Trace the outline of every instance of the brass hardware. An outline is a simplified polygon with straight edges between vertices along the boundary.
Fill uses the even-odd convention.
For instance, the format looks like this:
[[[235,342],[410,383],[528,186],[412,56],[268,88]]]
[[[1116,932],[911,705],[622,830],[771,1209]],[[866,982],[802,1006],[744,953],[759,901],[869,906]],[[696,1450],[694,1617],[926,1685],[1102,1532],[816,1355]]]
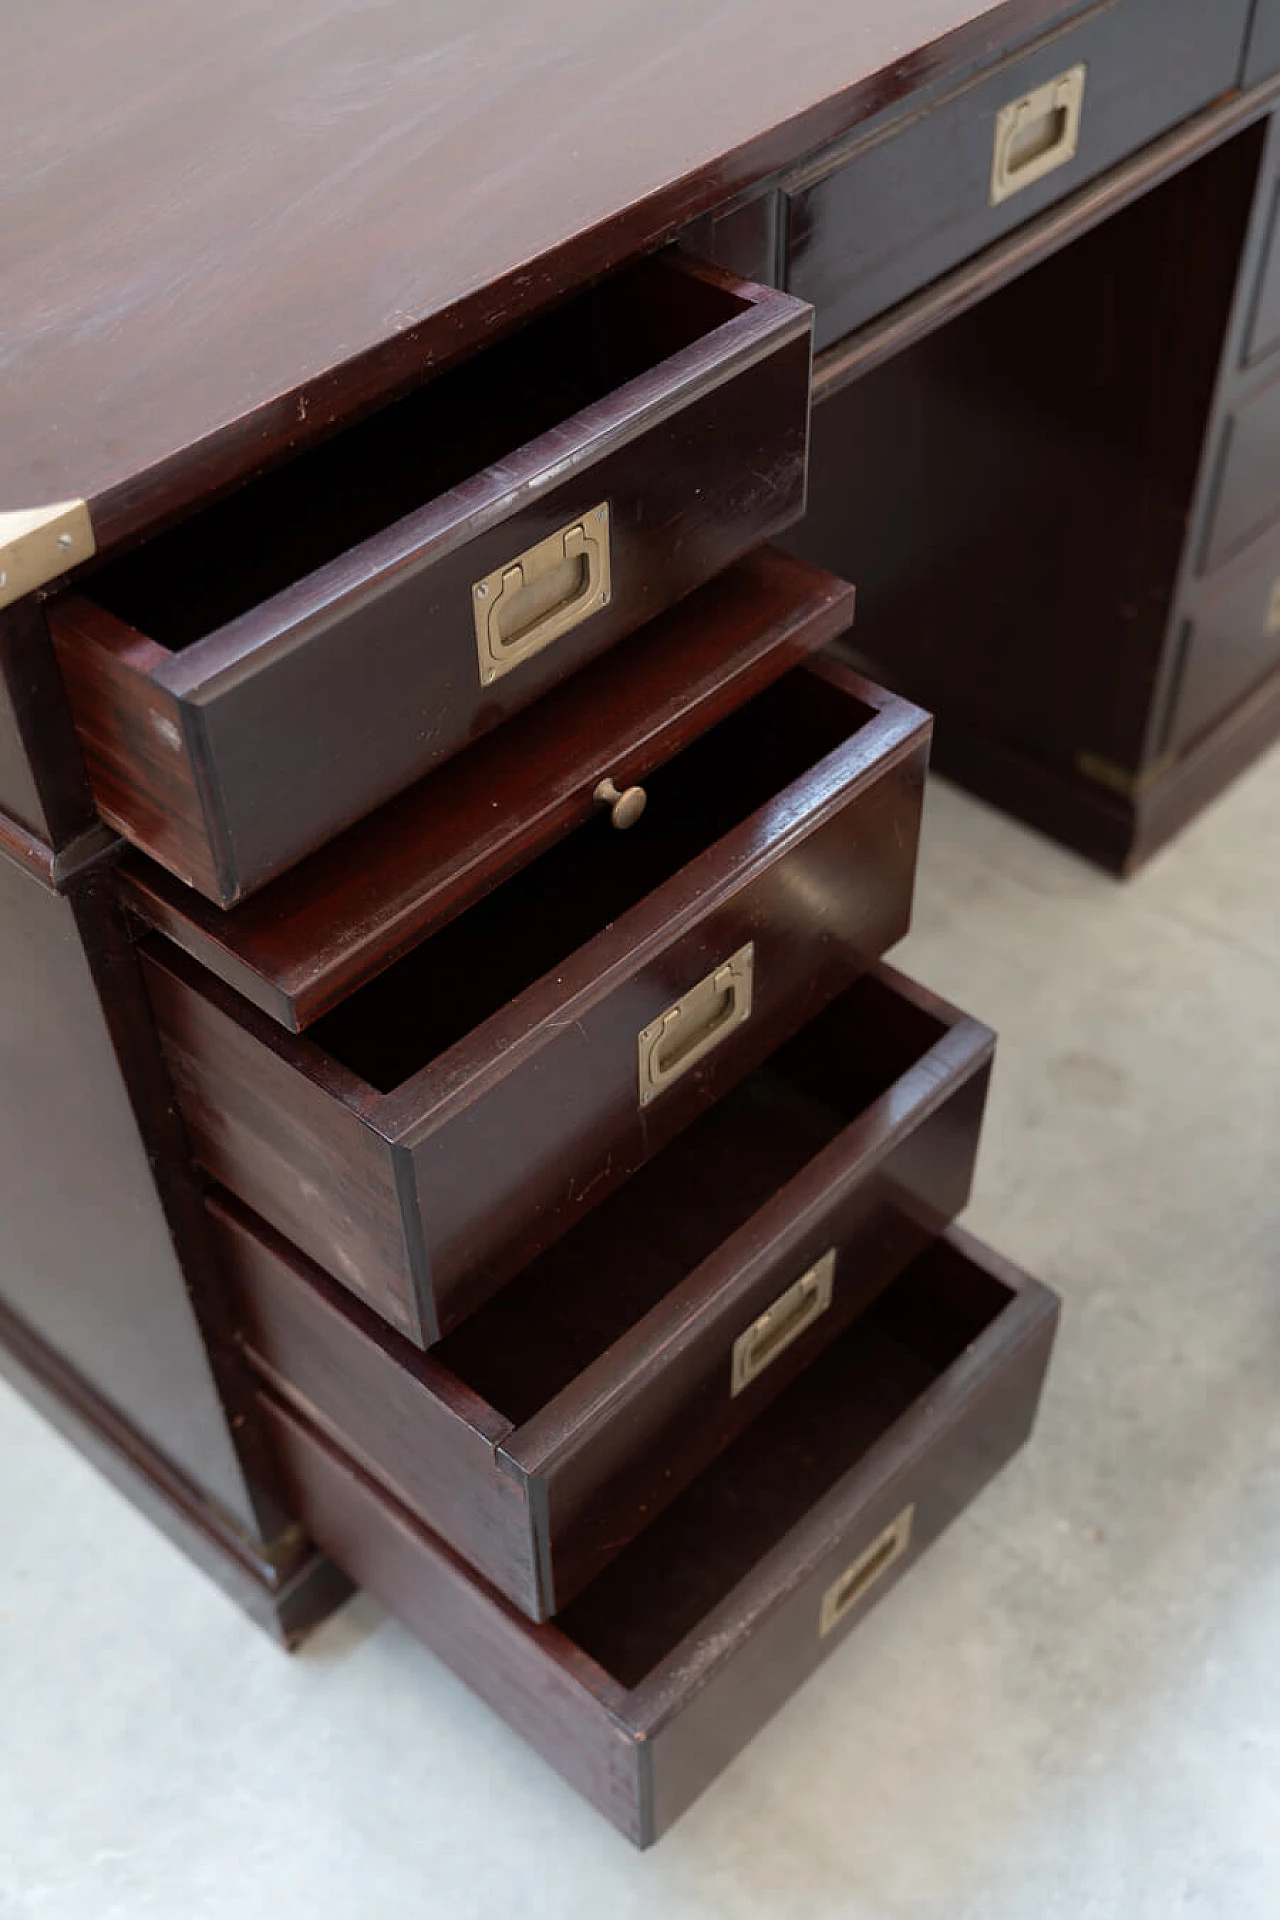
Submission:
[[[610,509],[606,501],[474,584],[472,594],[481,683],[488,685],[521,664],[608,604],[611,596]]]
[[[989,201],[994,206],[1071,160],[1077,151],[1087,68],[1082,62],[1000,109],[996,117]]]
[[[731,1398],[740,1393],[821,1316],[831,1304],[836,1257],[834,1247],[789,1287],[734,1342],[731,1359]]]
[[[97,547],[86,502],[79,500],[56,503],[36,508],[0,511],[0,609],[9,605],[94,555]]]
[[[838,1577],[825,1591],[822,1597],[819,1616],[819,1638],[828,1634],[906,1551],[910,1543],[914,1511],[914,1505],[908,1505]]]
[[[1264,628],[1265,636],[1272,637],[1280,632],[1280,579],[1276,579],[1271,588]]]
[[[635,824],[644,812],[647,804],[647,795],[644,789],[638,785],[619,791],[612,777],[605,777],[594,789],[593,798],[596,803],[610,808],[612,825],[619,830],[626,830]]]
[[[754,949],[750,942],[693,987],[638,1035],[640,1105],[645,1106],[696,1064],[750,1016],[752,1002]]]
[[[1176,762],[1176,753],[1169,751],[1159,756],[1139,772],[1130,772],[1102,756],[1087,751],[1077,754],[1077,770],[1089,780],[1110,790],[1131,801],[1139,799],[1168,773]]]

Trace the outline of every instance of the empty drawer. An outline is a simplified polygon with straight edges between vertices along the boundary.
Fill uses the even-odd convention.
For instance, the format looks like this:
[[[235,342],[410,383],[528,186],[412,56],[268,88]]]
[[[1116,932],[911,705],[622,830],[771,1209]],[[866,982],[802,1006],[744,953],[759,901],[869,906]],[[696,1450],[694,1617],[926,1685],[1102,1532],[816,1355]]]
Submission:
[[[1032,1427],[1054,1334],[1057,1304],[1049,1292],[955,1229],[922,1257],[553,1622],[535,1626],[508,1605],[302,1416],[268,1396],[264,1403],[301,1522],[346,1572],[389,1606],[636,1844],[648,1845],[676,1819],[1017,1449]]]
[[[832,661],[819,659],[786,675],[652,774],[644,818],[623,834],[601,813],[532,860],[301,1034],[293,1036],[158,935],[141,946],[151,999],[196,1157],[212,1175],[417,1342],[435,1340],[837,994],[907,929],[929,732],[927,717]]]
[[[259,1371],[521,1609],[536,1619],[560,1609],[965,1206],[970,1188],[994,1042],[990,1032],[886,967],[863,978],[426,1356],[409,1346],[227,1196],[210,1203],[247,1346]]]
[[[100,813],[183,880],[224,905],[257,888],[797,516],[803,510],[811,317],[801,302],[672,255],[640,263],[397,402],[94,572],[49,607],[50,625]]]

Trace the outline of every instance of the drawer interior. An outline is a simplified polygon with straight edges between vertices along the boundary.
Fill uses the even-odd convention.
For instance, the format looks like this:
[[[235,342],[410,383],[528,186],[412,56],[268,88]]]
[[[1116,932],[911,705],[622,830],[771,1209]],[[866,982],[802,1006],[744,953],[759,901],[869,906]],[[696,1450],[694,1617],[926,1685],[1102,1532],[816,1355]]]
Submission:
[[[1004,1284],[941,1241],[903,1274],[854,1326],[835,1343],[557,1617],[555,1625],[624,1686],[637,1686],[867,1451],[996,1318],[1015,1296]]]
[[[639,1320],[866,1108],[913,1067],[948,1030],[942,1021],[874,975],[866,975],[658,1155],[433,1349],[434,1357],[516,1425],[531,1417]]]
[[[100,569],[85,587],[91,599],[171,652],[180,652],[264,600],[707,335],[748,307],[746,298],[657,258],[627,269],[413,392]]]
[[[311,1027],[309,1039],[373,1087],[388,1093],[492,1015],[773,797],[875,716],[873,710],[821,677],[801,669],[785,677],[645,779],[649,804],[639,823],[622,833],[614,829],[603,811],[486,896]]]

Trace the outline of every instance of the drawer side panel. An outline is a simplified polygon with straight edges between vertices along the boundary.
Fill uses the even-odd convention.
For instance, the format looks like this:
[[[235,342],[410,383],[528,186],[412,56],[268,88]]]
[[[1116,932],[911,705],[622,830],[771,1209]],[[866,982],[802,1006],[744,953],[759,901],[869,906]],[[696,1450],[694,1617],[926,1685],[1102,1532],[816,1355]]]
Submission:
[[[265,1418],[279,1449],[300,1516],[309,1533],[360,1586],[368,1588],[624,1834],[637,1843],[642,1837],[640,1759],[635,1742],[612,1715],[622,1692],[551,1626],[535,1627],[512,1614],[499,1599],[469,1577],[452,1555],[376,1492],[369,1481],[279,1403],[264,1397]]]
[[[273,1223],[412,1339],[421,1336],[392,1148],[335,1095],[302,1074],[219,1003],[225,991],[210,979],[205,992],[183,976],[199,971],[155,939],[142,949],[144,974],[179,1103],[196,1158],[206,1171]]]
[[[407,1350],[374,1316],[346,1299],[328,1278],[235,1204],[215,1196],[209,1201],[215,1232],[242,1317],[243,1339],[252,1362],[279,1394],[348,1451],[405,1506],[428,1517],[444,1540],[531,1617],[542,1617],[529,1507],[520,1481],[499,1466],[493,1449],[510,1425],[470,1396],[428,1358]],[[471,1401],[471,1418],[454,1402]]]

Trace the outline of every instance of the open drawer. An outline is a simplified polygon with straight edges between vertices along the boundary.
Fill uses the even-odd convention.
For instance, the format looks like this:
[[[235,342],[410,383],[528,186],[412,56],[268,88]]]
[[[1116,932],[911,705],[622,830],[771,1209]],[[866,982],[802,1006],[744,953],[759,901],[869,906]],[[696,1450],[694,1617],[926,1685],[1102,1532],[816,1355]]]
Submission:
[[[259,1373],[532,1618],[558,1612],[967,1204],[995,1036],[886,966],[858,982],[426,1356],[411,1347],[226,1195],[209,1200],[246,1347]]]
[[[811,313],[802,302],[672,254],[631,267],[384,409],[90,573],[49,604],[49,622],[99,812],[115,827],[200,892],[226,905],[263,884],[799,515],[804,507]]]
[[[855,594],[848,582],[768,545],[753,552],[652,622],[632,645],[609,653],[232,910],[211,904],[139,853],[127,853],[118,870],[131,910],[288,1029],[301,1032],[516,870],[609,806],[611,819],[629,831],[646,799],[641,783],[676,754],[849,627]]]
[[[195,1155],[211,1175],[420,1345],[439,1338],[836,995],[907,930],[929,733],[927,717],[833,661],[819,658],[785,675],[654,771],[642,820],[622,834],[598,811],[336,1006],[303,1035],[291,1034],[157,934],[140,946],[153,1007]]]
[[[1016,1450],[1032,1427],[1055,1330],[1057,1303],[1049,1291],[955,1229],[929,1250],[551,1623],[534,1626],[488,1587],[299,1413],[266,1394],[263,1405],[303,1526],[351,1577],[371,1590],[635,1843],[648,1845],[675,1820]]]

